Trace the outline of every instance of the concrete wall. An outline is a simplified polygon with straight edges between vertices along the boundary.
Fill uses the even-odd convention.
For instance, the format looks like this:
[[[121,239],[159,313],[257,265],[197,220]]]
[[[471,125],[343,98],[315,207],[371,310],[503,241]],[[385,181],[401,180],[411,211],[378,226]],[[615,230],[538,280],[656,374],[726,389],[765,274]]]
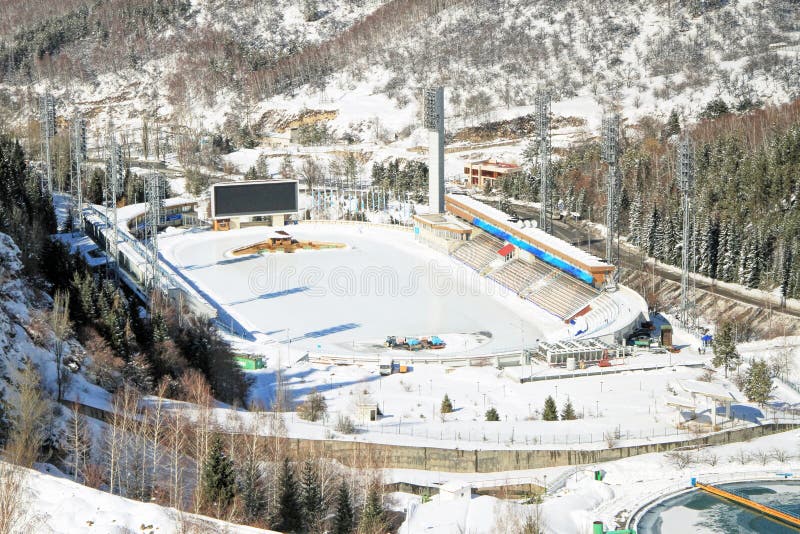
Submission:
[[[346,465],[372,465],[376,467],[404,468],[458,472],[490,472],[531,469],[547,467],[599,463],[649,453],[670,451],[678,447],[705,445],[716,445],[746,441],[758,437],[796,428],[800,425],[780,424],[769,424],[761,426],[714,434],[691,440],[593,450],[468,450],[376,444],[352,441],[283,439],[284,445],[290,453],[302,456],[311,452],[337,460]]]
[[[799,428],[800,424],[772,424],[713,434],[695,439],[653,444],[592,450],[466,450],[379,444],[342,440],[314,440],[294,438],[269,438],[292,456],[301,458],[313,455],[334,459],[349,466],[417,469],[469,473],[519,470],[558,466],[600,463],[648,453],[665,452],[681,447],[704,445],[717,445],[747,441],[754,438]],[[103,420],[108,419],[108,413],[100,409],[80,404],[79,408],[84,415]],[[71,401],[62,401],[68,407]]]

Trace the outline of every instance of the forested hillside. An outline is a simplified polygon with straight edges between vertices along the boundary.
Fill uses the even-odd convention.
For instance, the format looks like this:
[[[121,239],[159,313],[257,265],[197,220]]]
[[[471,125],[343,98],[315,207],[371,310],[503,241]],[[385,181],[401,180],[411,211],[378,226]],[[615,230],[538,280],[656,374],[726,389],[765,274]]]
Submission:
[[[696,182],[694,203],[696,216],[692,229],[697,272],[722,281],[740,283],[751,288],[778,289],[786,297],[800,297],[800,152],[800,99],[790,104],[751,111],[743,114],[725,113],[718,118],[704,120],[688,130],[694,141]],[[639,246],[643,254],[676,266],[681,263],[682,220],[680,195],[676,178],[676,143],[682,127],[675,121],[660,122],[649,117],[627,128],[620,168],[622,175],[621,203],[623,231],[630,243]],[[558,194],[566,209],[588,216],[592,207],[595,220],[604,220],[606,166],[600,161],[600,143],[592,141],[575,145],[555,165],[554,178]],[[537,199],[539,185],[534,181],[518,180],[504,184],[504,194],[510,197]]]
[[[58,96],[88,110],[111,105],[124,109],[122,115],[211,124],[209,110],[242,127],[269,106],[265,104],[276,94],[291,97],[302,87],[321,96],[366,82],[374,93],[389,96],[400,109],[416,99],[418,87],[435,82],[446,86],[448,114],[469,124],[489,121],[497,111],[531,104],[535,87],[547,84],[559,101],[583,94],[607,103],[614,99],[628,110],[676,108],[690,117],[714,96],[722,96],[732,105],[742,107],[797,96],[800,79],[798,4],[797,0],[737,1],[672,0],[617,2],[609,0],[282,0],[276,2],[159,0],[154,2],[69,0],[50,10],[50,2],[3,0],[0,27],[0,98],[18,119],[34,111],[30,82],[52,87]]]

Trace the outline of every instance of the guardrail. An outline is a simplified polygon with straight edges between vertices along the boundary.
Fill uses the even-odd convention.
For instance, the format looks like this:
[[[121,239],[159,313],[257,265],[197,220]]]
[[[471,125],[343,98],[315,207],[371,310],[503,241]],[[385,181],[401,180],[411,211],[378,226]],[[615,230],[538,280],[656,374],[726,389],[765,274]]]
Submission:
[[[596,370],[582,370],[574,372],[545,375],[537,375],[526,377],[519,378],[520,383],[577,378],[592,376],[600,376],[610,374],[615,374],[634,371],[647,371],[675,367],[682,367],[697,368],[704,367],[705,363],[677,363],[669,365],[637,366],[622,365],[603,368],[599,368]]]
[[[297,221],[300,224],[326,224],[339,225],[362,226],[396,230],[409,232],[413,230],[413,224],[396,224],[376,223],[368,221],[358,221],[331,219],[305,219]]]
[[[454,366],[481,366],[513,363],[518,364],[522,353],[522,349],[469,355],[438,354],[427,352],[396,351],[390,354],[392,359],[403,364],[438,364]],[[310,361],[333,364],[378,364],[382,356],[387,356],[386,352],[378,354],[337,354],[308,352],[308,357]]]

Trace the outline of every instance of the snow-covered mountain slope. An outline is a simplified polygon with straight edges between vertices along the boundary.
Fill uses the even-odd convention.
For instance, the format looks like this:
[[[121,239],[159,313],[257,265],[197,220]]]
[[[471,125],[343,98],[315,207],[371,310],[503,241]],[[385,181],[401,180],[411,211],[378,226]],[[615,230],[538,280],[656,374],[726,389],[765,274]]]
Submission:
[[[55,392],[56,375],[54,354],[47,348],[47,338],[48,330],[39,316],[39,310],[48,304],[48,297],[32,288],[21,275],[22,265],[19,259],[20,251],[12,239],[6,234],[0,233],[0,369],[5,379],[2,383],[6,400],[11,406],[15,406],[15,384],[19,383],[20,374],[29,362],[37,366],[40,371],[44,388],[51,393]]]
[[[65,114],[76,105],[93,118],[135,123],[145,117],[213,131],[226,122],[257,127],[265,112],[309,107],[340,110],[339,134],[367,114],[380,120],[392,135],[415,121],[418,87],[435,82],[446,86],[449,129],[528,113],[536,86],[548,85],[562,104],[554,109],[559,115],[596,116],[599,104],[617,100],[629,117],[678,109],[691,118],[712,98],[720,95],[734,105],[757,101],[784,101],[800,92],[800,8],[794,0],[676,1],[666,2],[595,0],[444,0],[429,4],[412,0],[343,0],[252,2],[244,0],[194,2],[159,2],[173,7],[125,32],[126,12],[97,24],[111,32],[111,39],[94,31],[80,32],[31,63],[35,67],[6,70],[0,92],[18,120],[31,115],[35,106],[28,84],[32,77],[37,91],[49,86],[59,98],[59,112]],[[20,37],[8,28],[1,34],[7,51]],[[353,98],[359,101],[358,113],[351,117]],[[62,12],[62,20],[77,9]],[[119,0],[120,5],[139,3]]]
[[[19,246],[6,234],[0,232],[0,374],[3,379],[0,383],[3,394],[11,412],[15,410],[17,395],[16,387],[24,370],[30,365],[35,366],[40,376],[43,394],[54,406],[57,395],[56,357],[53,351],[53,334],[45,313],[52,305],[51,298],[23,276]],[[90,403],[96,403],[108,398],[109,393],[87,379],[81,367],[90,362],[91,356],[74,338],[65,343],[63,355],[66,376],[64,398]],[[57,418],[50,439],[57,441],[61,424]]]

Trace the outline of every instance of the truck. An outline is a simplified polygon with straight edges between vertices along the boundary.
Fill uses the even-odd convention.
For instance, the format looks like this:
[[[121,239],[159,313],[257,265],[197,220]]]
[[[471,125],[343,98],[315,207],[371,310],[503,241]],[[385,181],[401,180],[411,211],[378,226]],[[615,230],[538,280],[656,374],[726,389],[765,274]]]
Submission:
[[[393,366],[393,360],[391,356],[381,356],[379,359],[379,371],[380,375],[386,376],[392,374]]]

